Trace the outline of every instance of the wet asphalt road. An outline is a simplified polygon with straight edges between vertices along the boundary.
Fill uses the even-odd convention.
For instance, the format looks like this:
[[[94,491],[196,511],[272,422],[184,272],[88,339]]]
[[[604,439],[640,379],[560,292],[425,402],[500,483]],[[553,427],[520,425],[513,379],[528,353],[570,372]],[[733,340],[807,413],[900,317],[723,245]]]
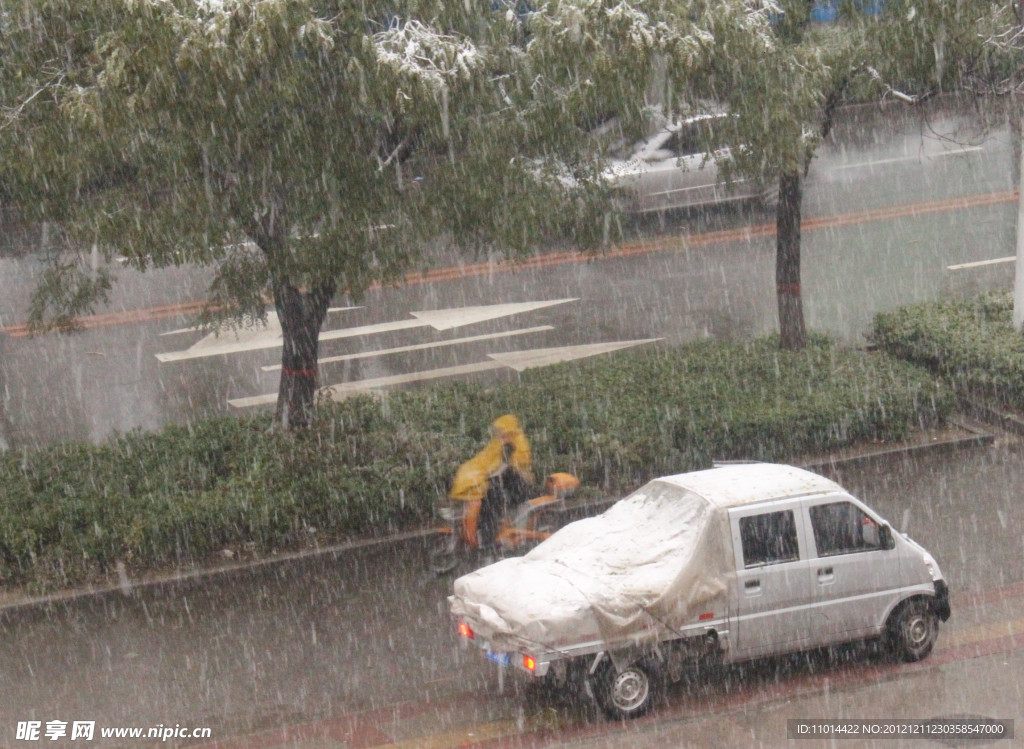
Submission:
[[[209,725],[214,739],[229,739],[287,726],[334,722],[355,714],[386,716],[398,705],[415,705],[423,717],[402,729],[436,734],[454,705],[465,704],[459,719],[470,723],[565,712],[600,733],[603,722],[587,709],[545,699],[509,684],[501,695],[494,671],[476,653],[459,650],[444,605],[450,582],[424,573],[421,542],[414,540],[357,549],[171,586],[148,588],[3,613],[0,624],[0,746],[26,746],[13,740],[19,720],[94,720],[98,726]],[[936,554],[957,601],[976,597],[971,623],[955,617],[939,639],[957,627],[1007,620],[1021,602],[983,596],[987,590],[1024,590],[1024,501],[1024,448],[1017,440],[1001,439],[995,446],[851,464],[836,471],[837,479]],[[743,687],[750,694],[776,689],[776,678],[761,674]],[[891,673],[870,693],[884,713]],[[322,744],[329,746],[373,746],[374,738],[359,741]],[[720,693],[701,707],[713,713]],[[978,688],[965,683],[964,700]]]

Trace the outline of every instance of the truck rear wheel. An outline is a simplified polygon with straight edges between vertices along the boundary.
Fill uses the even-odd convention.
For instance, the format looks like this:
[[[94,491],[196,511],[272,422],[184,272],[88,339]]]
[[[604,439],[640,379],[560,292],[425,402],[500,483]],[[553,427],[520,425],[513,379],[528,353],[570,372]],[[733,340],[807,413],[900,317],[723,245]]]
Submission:
[[[610,659],[605,659],[595,675],[594,694],[600,708],[612,719],[628,719],[638,717],[648,712],[651,708],[656,695],[656,667],[646,659],[636,661],[620,671]]]
[[[892,614],[889,624],[888,633],[889,646],[894,655],[907,662],[914,662],[925,658],[931,651],[937,638],[938,630],[938,616],[929,602],[921,599],[914,599],[903,605]]]

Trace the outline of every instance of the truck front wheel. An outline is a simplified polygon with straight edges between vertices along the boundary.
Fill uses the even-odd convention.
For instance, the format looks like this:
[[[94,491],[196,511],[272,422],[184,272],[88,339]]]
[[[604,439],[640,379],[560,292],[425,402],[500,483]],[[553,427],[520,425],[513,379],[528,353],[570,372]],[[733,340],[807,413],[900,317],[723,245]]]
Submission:
[[[641,716],[651,709],[656,693],[656,670],[653,664],[646,660],[638,660],[621,670],[617,669],[610,659],[605,658],[595,675],[594,694],[600,708],[612,719],[627,719]]]
[[[892,614],[889,624],[888,636],[890,648],[895,655],[904,661],[913,662],[923,659],[930,653],[936,640],[938,632],[938,618],[932,606],[926,600],[914,599],[903,605]]]

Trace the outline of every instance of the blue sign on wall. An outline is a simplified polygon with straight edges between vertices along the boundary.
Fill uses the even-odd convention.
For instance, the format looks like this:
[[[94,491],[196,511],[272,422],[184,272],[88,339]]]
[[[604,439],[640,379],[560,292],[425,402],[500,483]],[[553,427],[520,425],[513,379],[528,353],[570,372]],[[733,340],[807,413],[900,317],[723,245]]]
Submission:
[[[818,0],[811,9],[811,21],[826,23],[837,20],[841,0]],[[881,13],[884,0],[847,0],[856,8],[865,14],[878,17]]]

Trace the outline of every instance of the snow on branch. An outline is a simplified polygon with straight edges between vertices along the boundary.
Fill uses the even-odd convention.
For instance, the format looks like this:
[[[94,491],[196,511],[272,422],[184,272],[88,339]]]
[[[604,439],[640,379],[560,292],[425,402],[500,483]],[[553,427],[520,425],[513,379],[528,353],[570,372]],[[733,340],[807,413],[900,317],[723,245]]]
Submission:
[[[1015,26],[1005,30],[1004,32],[986,37],[982,37],[984,42],[1001,50],[1007,52],[1012,52],[1019,51],[1024,45],[1024,26]]]
[[[386,30],[373,35],[373,40],[376,57],[379,63],[390,68],[400,75],[412,76],[437,91],[446,90],[450,79],[469,77],[472,71],[483,64],[482,54],[471,41],[440,33],[417,20],[412,20],[402,23],[396,23]]]
[[[0,130],[5,129],[15,123],[22,114],[23,110],[37,97],[51,89],[58,88],[62,83],[65,77],[65,72],[59,72],[49,81],[40,86],[37,90],[23,100],[15,107],[4,106],[0,108],[3,114],[2,119],[0,119]]]
[[[748,7],[753,10],[774,15],[780,15],[784,12],[780,4],[774,0],[755,0],[748,3]]]
[[[640,49],[655,48],[658,43],[658,37],[657,30],[653,27],[647,14],[625,2],[621,2],[605,12],[610,22],[625,30],[632,46]]]
[[[565,37],[576,42],[587,37],[593,44],[600,44],[602,40],[615,41],[639,50],[656,48],[670,29],[653,22],[649,14],[641,7],[645,3],[636,3],[625,0],[614,2],[607,0],[567,0],[562,2],[541,5],[531,16],[532,22],[537,29],[543,27],[546,35],[553,39]]]
[[[894,89],[884,81],[882,75],[873,66],[867,66],[866,71],[872,80],[882,87],[886,93],[900,100],[910,104],[917,104],[927,97],[927,95],[911,95]]]

